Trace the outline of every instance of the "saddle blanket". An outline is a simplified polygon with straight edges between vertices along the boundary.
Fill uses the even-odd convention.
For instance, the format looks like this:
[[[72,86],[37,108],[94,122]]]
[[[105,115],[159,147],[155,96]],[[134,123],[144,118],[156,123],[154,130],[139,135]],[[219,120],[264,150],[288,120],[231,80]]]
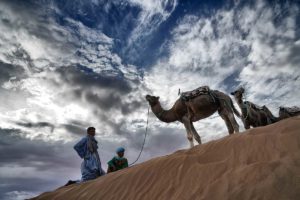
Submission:
[[[210,88],[207,86],[202,86],[198,88],[191,91],[189,91],[181,93],[181,94],[180,98],[185,101],[189,101],[189,100],[194,98],[200,95],[207,94],[209,94]]]

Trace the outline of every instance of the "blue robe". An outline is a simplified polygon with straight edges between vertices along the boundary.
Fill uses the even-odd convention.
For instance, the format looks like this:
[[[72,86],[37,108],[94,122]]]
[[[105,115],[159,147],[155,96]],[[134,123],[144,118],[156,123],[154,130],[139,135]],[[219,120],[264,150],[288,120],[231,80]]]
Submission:
[[[101,163],[99,155],[97,151],[98,147],[97,143],[98,143],[93,136],[87,135],[87,136],[81,139],[74,147],[74,148],[78,154],[83,160],[82,164],[81,165],[82,181],[85,181],[94,179],[105,174],[105,173],[101,166]]]

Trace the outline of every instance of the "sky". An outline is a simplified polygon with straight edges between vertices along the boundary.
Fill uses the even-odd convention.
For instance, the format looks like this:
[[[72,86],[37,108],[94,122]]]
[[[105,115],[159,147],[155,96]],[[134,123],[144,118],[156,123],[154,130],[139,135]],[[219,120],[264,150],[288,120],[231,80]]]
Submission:
[[[35,196],[43,192],[53,190],[63,185],[70,179],[75,180],[81,178],[80,169],[81,160],[72,147],[86,134],[86,128],[93,125],[96,129],[96,138],[99,143],[99,152],[104,170],[118,146],[126,147],[126,156],[130,163],[136,159],[141,149],[146,127],[148,104],[145,99],[146,94],[160,96],[161,105],[166,109],[170,108],[178,98],[178,90],[187,91],[206,85],[229,94],[242,85],[246,91],[245,99],[260,105],[267,105],[276,117],[280,106],[299,106],[300,90],[300,1],[258,0],[253,1],[231,0],[193,1],[189,0],[106,0],[0,0],[0,181],[0,199],[22,199]],[[150,111],[147,137],[144,150],[138,163],[160,156],[170,154],[178,150],[190,148],[183,125],[178,122],[168,124],[160,121]],[[204,143],[208,142],[228,135],[225,123],[215,114],[194,124]],[[241,121],[237,119],[241,130],[244,130]]]

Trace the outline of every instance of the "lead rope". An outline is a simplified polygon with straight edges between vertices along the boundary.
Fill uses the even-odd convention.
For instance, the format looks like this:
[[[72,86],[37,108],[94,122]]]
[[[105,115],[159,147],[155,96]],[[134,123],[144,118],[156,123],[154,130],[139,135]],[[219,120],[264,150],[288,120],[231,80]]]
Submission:
[[[137,158],[134,162],[129,165],[130,166],[131,166],[136,163],[139,159],[143,150],[145,143],[148,130],[148,126],[149,112],[149,105],[148,107],[148,111],[147,118],[146,127],[144,139],[141,150]]]

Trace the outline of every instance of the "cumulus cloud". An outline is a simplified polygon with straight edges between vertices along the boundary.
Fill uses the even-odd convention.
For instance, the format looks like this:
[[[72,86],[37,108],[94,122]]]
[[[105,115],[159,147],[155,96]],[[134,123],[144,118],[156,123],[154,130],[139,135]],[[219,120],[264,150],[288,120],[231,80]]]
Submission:
[[[110,1],[94,0],[90,2],[80,0],[63,2],[54,0],[49,2],[41,1],[28,1],[21,3],[14,1],[0,1],[0,89],[0,128],[1,180],[6,180],[0,185],[1,193],[7,198],[25,198],[33,194],[52,189],[63,184],[69,179],[77,179],[80,175],[79,167],[81,161],[71,147],[84,135],[88,126],[96,127],[100,154],[104,168],[118,146],[124,146],[130,162],[134,161],[140,150],[144,138],[148,104],[143,97],[148,93],[161,96],[162,107],[170,108],[178,97],[178,89],[185,91],[204,85],[229,93],[241,85],[246,88],[246,99],[260,105],[267,104],[276,115],[278,105],[290,106],[298,104],[300,79],[299,62],[299,6],[291,2],[270,4],[262,0],[251,3],[240,1],[216,9],[205,7],[200,12],[175,12],[181,2],[173,0],[137,1]],[[181,123],[177,122],[167,124],[160,121],[150,112],[147,138],[140,162],[154,157],[171,153],[179,149],[188,147],[185,130]],[[194,124],[204,143],[227,135],[227,129],[222,119],[215,114]],[[153,56],[152,52],[167,52],[162,55]],[[168,22],[168,29],[159,29]],[[168,39],[163,31],[170,30]],[[153,61],[146,60],[151,53]],[[148,62],[147,66],[134,64]],[[162,43],[152,45],[157,39]],[[20,176],[26,172],[27,176],[20,179]],[[41,187],[31,188],[32,184]]]
[[[66,30],[61,27],[56,25],[51,19],[42,15],[41,11],[35,12],[40,8],[35,4],[30,4],[30,2],[20,4],[13,2],[9,3],[5,2],[1,2],[1,17],[0,26],[2,31],[0,35],[0,41],[1,47],[0,57],[3,62],[22,66],[29,74],[39,70],[39,69],[56,63],[64,64],[65,58],[72,55],[74,49],[72,43],[63,40],[70,35]]]
[[[183,91],[191,90],[203,85],[229,93],[241,85],[245,87],[247,92],[247,99],[261,105],[265,104],[271,108],[274,113],[278,113],[277,108],[281,105],[297,105],[299,85],[299,68],[297,63],[291,61],[290,57],[296,53],[299,38],[296,38],[297,27],[295,22],[299,16],[297,6],[288,3],[284,4],[277,3],[272,5],[264,1],[258,1],[254,4],[245,4],[238,1],[230,10],[226,7],[218,10],[212,15],[208,16],[200,15],[186,15],[173,30],[171,38],[166,46],[169,51],[169,56],[160,59],[155,66],[148,71],[144,81],[147,87],[152,89],[153,93],[162,97],[163,105],[171,106],[177,97],[179,87]],[[221,132],[226,132],[225,125],[219,118],[212,117],[209,121],[203,120],[197,124],[197,130],[204,130],[204,136],[213,139],[217,135],[222,136]],[[217,134],[218,130],[223,130]],[[218,126],[223,123],[222,127]]]
[[[0,28],[5,31],[0,33],[0,43],[2,47],[0,52],[1,68],[0,80],[1,86],[1,98],[6,105],[0,106],[1,131],[0,135],[1,139],[0,147],[2,153],[0,166],[1,170],[1,180],[5,180],[6,185],[1,185],[1,193],[7,198],[22,198],[63,185],[69,179],[78,179],[80,175],[80,160],[74,151],[72,147],[85,133],[87,126],[95,126],[100,147],[99,151],[105,170],[107,161],[113,156],[116,147],[123,146],[127,149],[126,154],[130,162],[136,159],[142,144],[146,119],[146,102],[144,98],[144,91],[148,90],[143,83],[143,74],[137,67],[124,61],[118,54],[115,46],[119,38],[113,38],[115,31],[104,30],[99,20],[99,29],[91,26],[85,21],[79,20],[70,15],[64,15],[63,8],[60,3],[46,4],[44,8],[40,1],[18,4],[14,2],[5,1],[1,3]],[[181,140],[177,140],[175,135],[173,144],[161,146],[160,151],[154,151],[157,142],[162,142],[159,129],[155,129],[156,136],[148,135],[150,142],[146,147],[139,162],[146,160],[156,155],[161,155],[172,152],[177,147]],[[64,6],[74,8],[77,13],[83,11],[71,6],[81,2],[77,0],[74,4],[69,2]],[[114,4],[108,3],[105,8],[108,12],[114,8]],[[93,2],[101,7],[101,1]],[[67,170],[69,175],[64,175]]]
[[[286,4],[282,5],[284,10],[278,11],[278,5],[272,7],[261,0],[256,6],[258,12],[252,16],[253,20],[252,22],[253,26],[248,28],[244,27],[248,32],[248,35],[246,39],[251,45],[251,50],[248,55],[247,59],[248,63],[245,65],[240,74],[239,79],[246,88],[248,93],[249,100],[255,101],[259,101],[263,104],[270,105],[274,112],[280,105],[290,106],[297,105],[299,96],[297,92],[299,88],[299,79],[300,73],[298,63],[293,62],[290,58],[294,56],[297,51],[299,38],[296,37],[296,33],[299,29],[296,24],[296,21],[299,16],[299,7],[295,6],[289,7],[289,11],[286,11]],[[250,8],[245,8],[245,12],[239,13],[240,19],[246,18]],[[242,19],[239,23],[245,25]]]
[[[31,138],[40,137],[51,139],[63,139],[65,130],[61,127],[69,127],[73,126],[60,126],[73,120],[78,119],[102,126],[105,133],[105,121],[109,122],[113,128],[118,126],[119,121],[114,121],[107,118],[111,113],[101,114],[112,109],[112,105],[116,105],[121,114],[128,114],[133,109],[140,107],[141,102],[133,99],[133,94],[127,95],[139,82],[139,73],[134,65],[123,65],[121,58],[113,50],[113,40],[100,31],[86,26],[81,22],[65,17],[63,26],[53,19],[53,14],[60,14],[58,7],[52,6],[50,10],[38,9],[40,5],[38,1],[29,11],[33,9],[40,10],[36,12],[26,12],[24,8],[31,3],[20,4],[3,2],[1,27],[5,29],[1,36],[1,45],[5,47],[16,47],[11,51],[7,50],[1,53],[4,73],[1,74],[2,86],[1,90],[12,96],[13,91],[18,91],[19,97],[25,99],[26,103],[16,109],[9,106],[2,117],[3,121],[2,127],[11,128],[16,124],[27,131],[33,127],[24,126],[24,124],[32,124],[51,123],[57,130],[53,133],[53,127],[49,130],[35,130],[27,136]],[[14,67],[6,71],[10,66]],[[22,73],[16,73],[22,69]],[[18,15],[14,13],[19,10]],[[45,15],[42,11],[47,11]],[[28,25],[27,21],[32,21]]]

